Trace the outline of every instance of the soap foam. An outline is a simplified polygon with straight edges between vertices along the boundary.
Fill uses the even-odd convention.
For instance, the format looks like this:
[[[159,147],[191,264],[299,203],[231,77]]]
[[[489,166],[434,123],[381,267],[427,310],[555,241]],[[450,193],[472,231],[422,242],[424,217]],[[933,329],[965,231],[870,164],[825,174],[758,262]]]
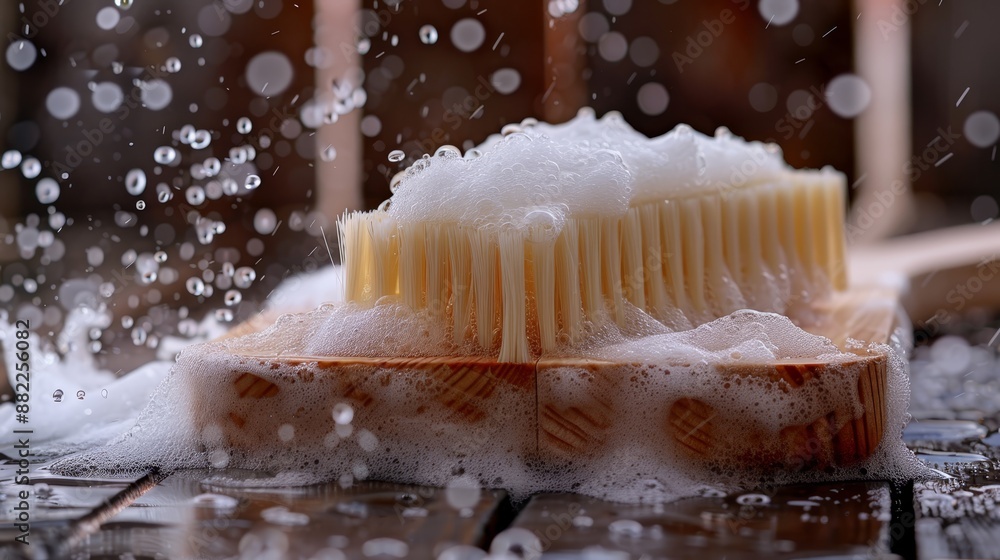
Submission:
[[[109,445],[62,459],[52,467],[59,473],[133,477],[154,467],[164,470],[222,467],[263,471],[270,477],[212,482],[245,485],[282,485],[337,480],[344,484],[369,478],[446,487],[456,479],[509,490],[517,500],[539,491],[569,491],[622,502],[662,502],[713,488],[733,489],[760,483],[857,478],[904,478],[928,474],[898,438],[906,418],[907,385],[905,363],[889,346],[872,346],[869,351],[889,354],[889,401],[885,435],[874,456],[860,465],[823,472],[800,473],[746,466],[739,454],[693,457],[664,428],[670,404],[682,398],[696,398],[717,410],[720,420],[736,426],[722,443],[764,433],[760,452],[789,469],[814,464],[816,457],[790,455],[765,436],[791,424],[808,423],[832,410],[860,411],[856,396],[858,368],[850,366],[808,381],[797,391],[784,391],[780,382],[747,376],[737,381],[719,369],[783,359],[848,363],[858,356],[841,352],[826,339],[803,332],[782,316],[743,310],[690,331],[669,334],[653,320],[633,315],[630,328],[608,334],[609,327],[594,328],[588,345],[560,349],[559,361],[545,367],[544,356],[536,379],[530,366],[494,366],[486,373],[474,372],[477,389],[469,390],[456,370],[370,363],[328,369],[312,354],[429,356],[452,349],[441,346],[440,320],[386,300],[368,311],[348,305],[329,305],[308,313],[283,317],[271,332],[198,345],[186,349],[133,428]],[[578,403],[600,427],[575,452],[538,438],[540,410],[568,414]],[[276,394],[258,399],[236,397],[233,387],[255,377],[279,389]],[[228,423],[232,417],[247,421],[245,430],[233,430]],[[345,424],[344,403],[350,406],[354,416]],[[485,381],[493,379],[492,392],[483,390]],[[292,352],[308,356],[301,360],[290,360]],[[573,355],[590,358],[588,365]]]
[[[539,225],[557,235],[569,216],[620,216],[626,211],[633,182],[617,151],[588,149],[584,146],[565,144],[544,136],[515,133],[501,139],[479,157],[464,158],[449,150],[443,150],[433,157],[419,160],[407,170],[399,181],[387,212],[401,223],[454,223],[480,228],[523,231]]]

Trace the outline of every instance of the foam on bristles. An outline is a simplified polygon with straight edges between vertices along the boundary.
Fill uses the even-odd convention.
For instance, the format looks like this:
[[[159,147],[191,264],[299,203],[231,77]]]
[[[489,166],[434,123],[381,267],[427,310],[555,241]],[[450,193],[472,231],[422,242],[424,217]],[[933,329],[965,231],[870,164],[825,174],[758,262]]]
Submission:
[[[479,157],[463,158],[456,151],[442,150],[435,156],[418,160],[399,180],[387,213],[400,222],[441,222],[495,230],[512,230],[526,232],[530,228],[543,228],[556,235],[569,216],[621,216],[627,208],[633,181],[616,150],[594,150],[555,141],[543,136],[514,133],[503,138]]]

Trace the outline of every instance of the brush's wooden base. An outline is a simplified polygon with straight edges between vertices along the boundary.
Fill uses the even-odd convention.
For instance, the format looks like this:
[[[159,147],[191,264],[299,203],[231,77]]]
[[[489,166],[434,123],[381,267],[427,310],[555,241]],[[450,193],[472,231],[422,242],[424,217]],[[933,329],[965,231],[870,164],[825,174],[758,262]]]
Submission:
[[[658,435],[648,445],[671,445],[693,458],[739,462],[754,467],[808,470],[855,464],[871,455],[884,436],[888,356],[868,353],[848,339],[880,343],[888,340],[898,318],[896,296],[886,291],[854,290],[815,308],[825,320],[806,329],[830,338],[846,350],[859,353],[856,360],[839,364],[816,361],[788,361],[720,367],[717,374],[726,379],[758,378],[777,382],[775,390],[798,391],[811,379],[844,373],[847,368],[861,368],[856,389],[861,408],[832,410],[808,424],[788,426],[776,434],[764,431],[736,440],[725,436],[731,420],[717,414],[711,405],[696,398],[679,398],[637,411],[617,397],[644,382],[642,370],[631,365],[583,359],[544,359],[532,364],[507,364],[476,358],[380,358],[236,356],[251,366],[244,372],[227,371],[223,376],[199,375],[192,379],[198,423],[219,427],[228,445],[249,450],[274,436],[285,423],[294,422],[296,441],[319,442],[335,428],[329,410],[341,401],[352,405],[358,426],[408,421],[409,416],[432,413],[446,425],[448,433],[473,439],[497,429],[519,434],[521,447],[518,452],[544,459],[563,459],[616,452],[615,432],[625,418],[647,422]],[[413,395],[407,395],[405,404],[398,390],[387,388],[394,379],[409,378],[422,390],[415,408]],[[492,404],[502,399],[521,403],[522,415],[496,409]],[[305,411],[294,395],[300,393],[306,383],[312,400]],[[371,418],[375,412],[400,418]],[[275,372],[287,366],[297,374]]]

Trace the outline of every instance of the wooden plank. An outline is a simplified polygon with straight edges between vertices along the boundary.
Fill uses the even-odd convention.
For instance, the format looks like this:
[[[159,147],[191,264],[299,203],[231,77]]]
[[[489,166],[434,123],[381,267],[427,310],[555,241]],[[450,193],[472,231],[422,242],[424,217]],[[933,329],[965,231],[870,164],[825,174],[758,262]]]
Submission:
[[[838,484],[782,486],[756,494],[692,498],[665,505],[622,505],[569,494],[547,494],[534,497],[514,521],[513,527],[525,529],[538,536],[544,558],[579,557],[603,549],[608,558],[619,558],[612,553],[631,555],[620,558],[664,559],[747,558],[789,558],[860,555],[877,558],[889,552],[889,490],[887,484],[851,482]]]

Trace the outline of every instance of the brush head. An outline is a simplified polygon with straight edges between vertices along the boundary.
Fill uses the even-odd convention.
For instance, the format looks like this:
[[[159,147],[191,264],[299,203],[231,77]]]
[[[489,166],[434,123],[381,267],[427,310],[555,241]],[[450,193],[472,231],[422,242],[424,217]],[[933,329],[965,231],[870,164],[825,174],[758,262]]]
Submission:
[[[624,330],[630,317],[642,313],[673,329],[687,329],[744,308],[802,316],[811,301],[844,284],[844,176],[833,171],[795,171],[786,166],[777,147],[741,140],[722,128],[711,138],[682,125],[662,136],[647,140],[615,114],[598,119],[588,110],[563,125],[534,124],[511,128],[464,156],[449,146],[421,159],[393,181],[394,195],[380,211],[347,215],[340,226],[347,301],[372,304],[385,297],[400,298],[405,305],[450,318],[455,344],[475,340],[482,352],[504,361],[524,362],[578,345],[610,324]]]

